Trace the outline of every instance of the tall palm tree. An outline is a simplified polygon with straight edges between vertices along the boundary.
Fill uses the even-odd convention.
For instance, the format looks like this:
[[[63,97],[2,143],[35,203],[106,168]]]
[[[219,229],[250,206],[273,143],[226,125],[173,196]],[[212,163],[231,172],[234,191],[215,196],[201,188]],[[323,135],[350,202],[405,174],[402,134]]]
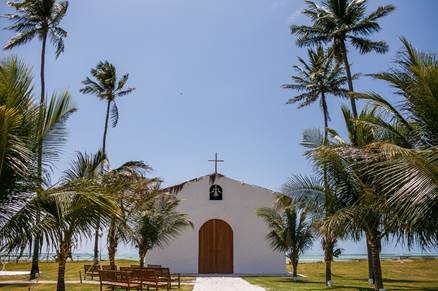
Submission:
[[[131,87],[125,88],[130,74],[125,74],[118,80],[115,66],[107,61],[104,62],[100,62],[95,68],[91,69],[91,74],[94,80],[88,77],[81,83],[85,86],[79,90],[84,94],[92,94],[96,96],[107,103],[102,144],[102,150],[106,155],[106,143],[109,119],[111,114],[112,127],[116,126],[118,122],[119,116],[118,108],[116,102],[117,98],[127,95],[136,89]]]
[[[367,0],[323,0],[320,6],[314,1],[306,1],[308,6],[302,13],[311,19],[311,25],[291,25],[291,33],[297,35],[296,42],[298,46],[310,46],[319,45],[323,43],[331,43],[331,48],[337,59],[343,62],[348,81],[349,92],[354,92],[353,79],[348,58],[348,54],[347,41],[362,54],[368,53],[372,51],[379,53],[384,53],[388,51],[388,46],[386,42],[382,41],[373,41],[367,37],[373,33],[381,30],[378,20],[387,15],[396,8],[392,5],[380,6],[374,11],[366,16],[367,4]],[[350,97],[352,113],[355,118],[357,118],[357,110],[354,98]]]
[[[297,269],[299,261],[299,256],[307,249],[311,247],[314,236],[312,230],[313,224],[310,219],[306,208],[300,209],[296,203],[289,197],[282,194],[278,194],[273,208],[266,207],[257,209],[257,215],[265,221],[270,230],[266,237],[274,250],[286,253],[286,255],[291,262],[293,270],[293,280],[297,281]]]
[[[327,105],[326,94],[330,94],[337,96],[346,97],[348,92],[343,86],[347,81],[340,64],[335,62],[333,58],[333,54],[329,52],[325,52],[323,48],[319,46],[316,51],[308,48],[308,63],[301,58],[297,58],[302,66],[293,66],[298,74],[292,77],[295,83],[283,85],[283,88],[292,89],[302,92],[304,92],[290,99],[287,103],[301,102],[299,108],[310,105],[320,99],[320,105],[323,113],[324,121],[324,136],[323,143],[328,145],[328,124],[330,117]],[[322,244],[324,248],[326,267],[326,284],[331,286],[331,262],[333,259],[331,255],[335,246],[336,238],[329,237],[328,233],[325,233]],[[323,183],[326,189],[326,200],[327,213],[331,212],[329,202],[330,191],[326,182]]]
[[[10,0],[8,3],[10,7],[16,10],[17,14],[6,14],[5,17],[14,23],[6,28],[17,32],[17,35],[10,39],[4,46],[5,49],[11,49],[15,47],[26,43],[37,37],[41,40],[42,44],[41,53],[40,76],[41,81],[40,90],[40,107],[38,125],[38,131],[41,138],[44,119],[43,107],[45,103],[45,60],[47,39],[49,38],[56,47],[56,58],[64,51],[64,38],[67,37],[67,32],[59,26],[60,22],[67,12],[68,6],[68,1],[44,0],[23,0],[14,2]],[[40,142],[37,146],[37,180],[38,178],[37,193],[43,190],[43,148],[42,139],[38,138]],[[34,278],[39,272],[38,264],[39,250],[39,240],[37,237],[34,242],[33,261],[31,273],[31,278]]]
[[[112,127],[116,126],[118,122],[119,116],[116,100],[119,97],[127,95],[136,89],[134,88],[125,88],[127,82],[130,74],[123,75],[118,81],[115,66],[107,61],[101,62],[95,68],[91,69],[91,75],[94,80],[88,77],[81,83],[85,86],[79,90],[84,94],[92,94],[96,96],[107,103],[102,144],[102,151],[106,156],[106,145],[108,126],[110,115],[111,113]],[[98,259],[99,226],[97,223],[94,244],[94,260],[97,265]]]
[[[324,133],[325,141],[327,140],[328,124],[330,117],[327,105],[327,93],[336,96],[346,97],[348,92],[343,86],[347,81],[342,68],[339,64],[335,64],[331,53],[325,51],[320,45],[316,50],[308,49],[308,62],[299,57],[298,60],[301,65],[295,65],[294,68],[297,74],[291,77],[294,83],[282,85],[286,89],[292,89],[302,93],[288,100],[288,104],[300,102],[299,108],[307,106],[319,100],[324,119]]]
[[[177,237],[186,227],[194,227],[187,214],[181,213],[176,210],[180,200],[171,194],[164,193],[160,193],[152,199],[147,200],[137,212],[133,213],[132,226],[132,233],[131,242],[139,250],[140,266],[144,266],[147,252],[155,247],[162,247],[168,244],[173,239]]]

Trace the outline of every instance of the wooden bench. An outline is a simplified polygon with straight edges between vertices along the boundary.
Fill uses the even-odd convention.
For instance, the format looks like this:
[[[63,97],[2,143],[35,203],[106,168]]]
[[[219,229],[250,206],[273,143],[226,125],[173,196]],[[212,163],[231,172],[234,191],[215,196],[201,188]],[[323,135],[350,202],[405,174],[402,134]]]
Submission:
[[[158,273],[154,270],[143,268],[142,269],[136,268],[138,269],[133,269],[130,271],[135,282],[139,282],[142,286],[146,286],[149,291],[150,286],[156,290],[160,288],[165,288],[163,289],[170,290],[170,286],[167,280],[165,281],[161,280],[161,279]]]
[[[113,270],[110,265],[102,265],[101,268],[103,270]],[[114,270],[117,270],[117,266],[116,265]]]
[[[127,290],[143,290],[143,286],[141,282],[137,281],[134,276],[132,276],[131,272],[126,271],[104,270],[99,270],[100,286],[100,290],[103,291],[103,286],[108,286],[112,288],[110,289],[117,288],[121,288]]]
[[[92,277],[90,278],[93,280],[94,277],[98,277],[99,275],[99,271],[101,270],[100,266],[95,264],[93,265],[86,265],[88,264],[84,265],[84,279],[86,280],[87,275]]]
[[[181,277],[180,273],[170,273],[170,272],[169,268],[164,268],[160,265],[158,265],[148,264],[147,267],[149,268],[156,269],[160,271],[160,276],[167,279],[171,288],[173,282],[177,282],[178,286],[178,288],[180,288],[181,282]]]

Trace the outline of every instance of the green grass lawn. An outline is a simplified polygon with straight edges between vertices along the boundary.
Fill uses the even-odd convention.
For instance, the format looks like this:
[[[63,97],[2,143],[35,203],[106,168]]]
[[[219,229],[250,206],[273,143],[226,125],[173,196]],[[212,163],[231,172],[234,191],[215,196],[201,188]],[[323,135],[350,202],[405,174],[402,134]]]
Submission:
[[[336,262],[332,265],[334,288],[325,288],[324,282],[325,278],[325,269],[323,263],[310,263],[300,264],[298,268],[298,273],[307,276],[298,282],[292,282],[291,278],[283,277],[244,277],[248,282],[264,287],[268,290],[276,290],[280,291],[285,290],[320,290],[324,289],[331,290],[374,290],[367,284],[367,262],[364,260],[349,262]],[[388,260],[382,261],[382,266],[385,290],[438,290],[438,259],[432,259],[430,260],[406,260],[402,261],[394,260]]]
[[[83,277],[83,268],[84,264],[90,264],[90,262],[79,261],[71,262],[67,262],[65,278],[67,282],[72,280],[79,281],[79,272],[81,271]],[[57,272],[58,264],[55,262],[42,262],[40,265],[40,269],[41,275],[40,280],[57,280]],[[54,290],[54,285],[43,284],[43,285],[37,284],[39,285],[15,286],[10,285],[6,286],[0,286],[0,290],[9,290],[13,291],[24,290],[32,290],[43,291]],[[67,284],[67,290],[78,291],[92,291],[99,290],[99,285],[81,284]],[[30,270],[30,263],[9,263],[5,266],[7,271],[19,270],[20,271],[26,271]],[[28,280],[28,275],[24,276],[4,276],[0,277],[0,281],[11,280]],[[127,260],[117,260],[117,266],[129,266],[132,264],[137,264],[137,261]],[[174,290],[189,291],[193,289],[193,286],[189,285],[182,285],[181,289],[173,288]],[[183,277],[181,282],[188,282],[193,280],[193,278]],[[110,264],[104,261],[100,264]],[[98,278],[93,279],[97,282]]]

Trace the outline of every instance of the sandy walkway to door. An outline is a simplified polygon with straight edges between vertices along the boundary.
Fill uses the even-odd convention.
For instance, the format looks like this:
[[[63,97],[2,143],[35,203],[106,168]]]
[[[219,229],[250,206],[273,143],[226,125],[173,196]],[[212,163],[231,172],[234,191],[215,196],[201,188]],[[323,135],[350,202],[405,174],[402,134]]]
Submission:
[[[195,286],[193,291],[265,291],[264,288],[253,285],[242,279],[237,277],[198,277],[196,279]]]

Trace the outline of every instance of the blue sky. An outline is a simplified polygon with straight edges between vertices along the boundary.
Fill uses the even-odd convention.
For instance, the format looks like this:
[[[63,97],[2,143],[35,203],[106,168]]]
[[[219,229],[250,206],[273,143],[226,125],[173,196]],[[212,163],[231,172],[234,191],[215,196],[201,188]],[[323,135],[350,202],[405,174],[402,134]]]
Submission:
[[[116,166],[128,160],[144,160],[154,168],[153,175],[162,177],[168,185],[213,172],[213,164],[206,162],[217,152],[225,161],[219,168],[225,175],[277,191],[291,174],[310,173],[309,163],[303,158],[303,149],[299,144],[304,128],[321,127],[323,117],[317,104],[300,110],[285,103],[294,93],[283,89],[280,85],[289,82],[297,56],[304,56],[305,51],[294,45],[294,37],[289,34],[289,24],[306,22],[300,13],[304,6],[303,0],[219,0],[91,0],[70,1],[69,11],[61,25],[70,33],[65,42],[65,53],[56,61],[52,47],[48,51],[46,75],[48,92],[69,90],[79,110],[68,121],[69,139],[54,176],[67,167],[76,151],[96,152],[101,143],[105,105],[95,97],[79,93],[80,83],[100,60],[108,60],[116,65],[119,73],[130,72],[129,85],[137,88],[135,92],[118,100],[120,118],[118,127],[109,129],[108,152],[112,165]],[[384,30],[373,38],[387,40],[391,50],[385,55],[370,54],[363,56],[352,51],[350,58],[353,72],[371,73],[387,69],[400,46],[399,37],[406,36],[417,48],[428,51],[436,51],[438,39],[434,31],[438,23],[436,16],[438,2],[434,0],[413,1],[409,0],[371,1],[370,10],[378,5],[391,3],[397,5],[397,10],[381,21]],[[40,42],[34,41],[12,51],[2,51],[2,56],[16,54],[34,68],[34,73],[38,77]],[[363,77],[355,83],[357,91],[376,90],[392,100],[391,90],[381,83]],[[339,100],[330,97],[329,108],[332,118],[331,127],[343,132]],[[3,30],[0,35],[0,42],[4,43],[13,33]],[[8,12],[5,1],[0,1],[0,14]],[[0,18],[0,26],[6,26],[5,20]],[[35,86],[38,92],[39,79],[35,79]]]

